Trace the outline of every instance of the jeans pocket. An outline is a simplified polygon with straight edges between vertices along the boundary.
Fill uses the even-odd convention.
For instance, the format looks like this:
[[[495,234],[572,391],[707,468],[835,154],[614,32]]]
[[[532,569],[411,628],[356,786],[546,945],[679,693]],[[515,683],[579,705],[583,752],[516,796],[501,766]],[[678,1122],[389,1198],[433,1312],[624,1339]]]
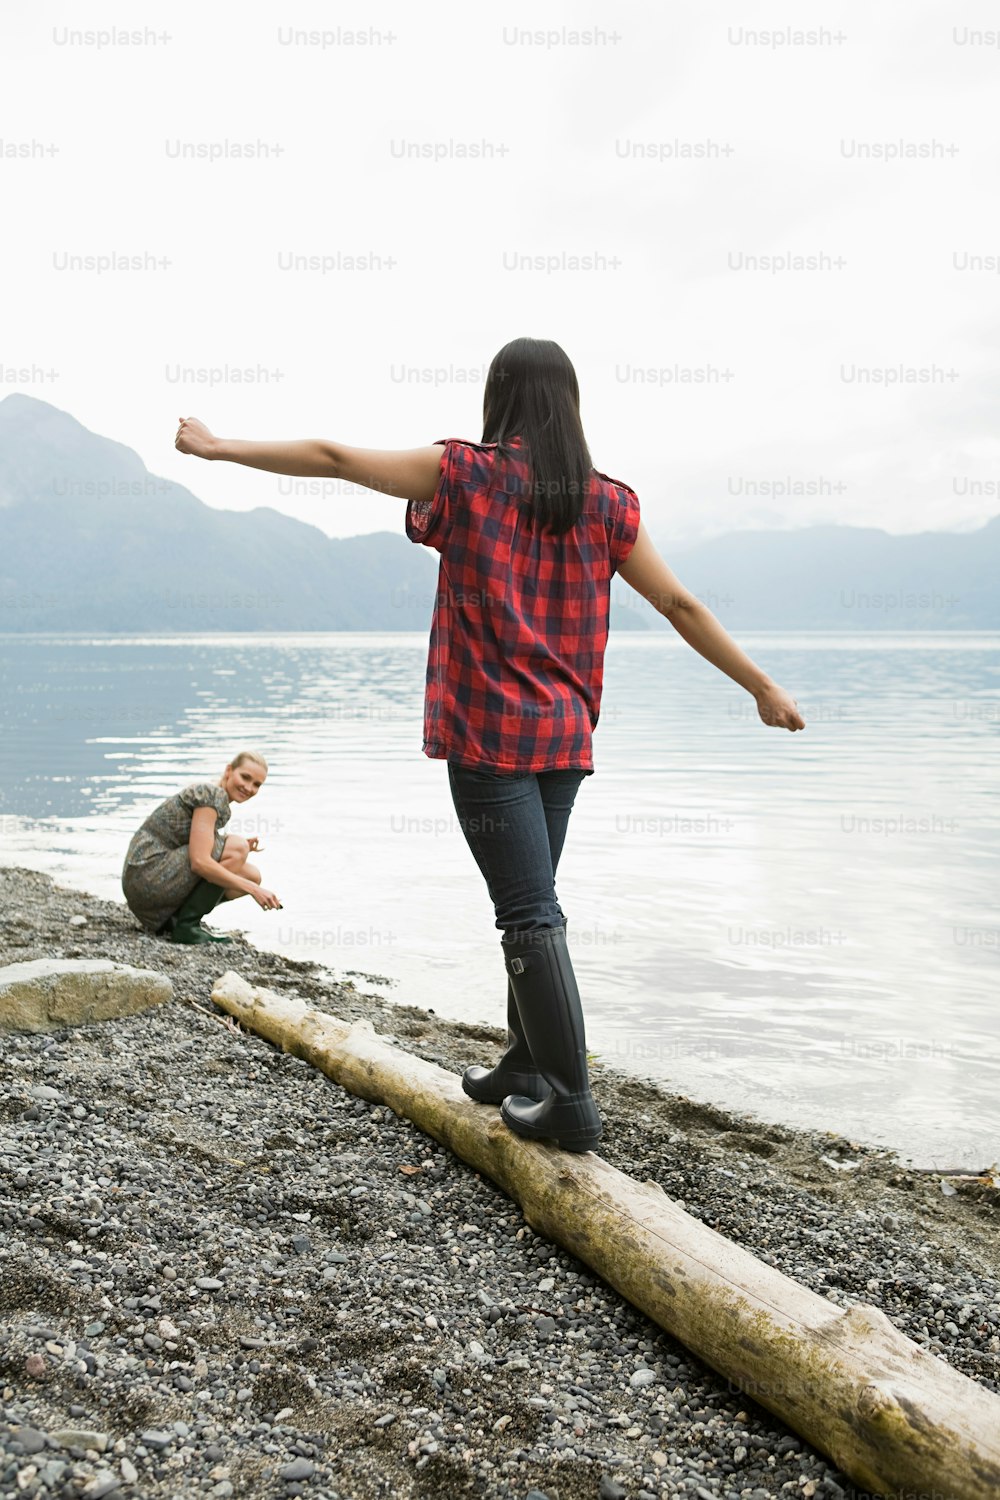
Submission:
[[[466,779],[484,785],[506,784],[526,779],[534,773],[521,771],[495,771],[483,769],[456,767],[457,776],[461,779]]]

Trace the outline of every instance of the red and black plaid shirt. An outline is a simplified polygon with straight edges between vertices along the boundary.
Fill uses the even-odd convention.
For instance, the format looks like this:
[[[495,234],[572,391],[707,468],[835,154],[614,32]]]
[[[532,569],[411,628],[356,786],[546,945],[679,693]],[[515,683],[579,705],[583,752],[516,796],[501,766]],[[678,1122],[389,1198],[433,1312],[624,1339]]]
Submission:
[[[530,492],[531,468],[518,452],[504,460],[493,445],[438,439],[445,445],[439,481],[433,500],[408,502],[405,531],[411,540],[435,548],[441,556],[427,667],[423,753],[446,759],[464,766],[502,771],[593,770],[591,736],[599,716],[610,605],[610,580],[634,546],[639,523],[639,502],[631,488],[593,470],[582,514],[572,530],[560,536],[541,533],[519,497]]]

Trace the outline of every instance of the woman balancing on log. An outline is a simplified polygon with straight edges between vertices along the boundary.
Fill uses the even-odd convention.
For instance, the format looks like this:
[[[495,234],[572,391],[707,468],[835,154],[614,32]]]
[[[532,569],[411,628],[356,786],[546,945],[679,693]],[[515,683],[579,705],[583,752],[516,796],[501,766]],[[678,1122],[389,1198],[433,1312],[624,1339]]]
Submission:
[[[445,760],[458,819],[493,900],[508,978],[508,1049],[495,1068],[467,1068],[462,1086],[477,1101],[499,1105],[507,1127],[523,1137],[553,1140],[566,1150],[584,1152],[599,1142],[603,1126],[589,1087],[583,1014],[554,880],[575,797],[582,780],[593,771],[591,740],[600,706],[612,576],[616,571],[670,621],[685,641],[754,696],[764,724],[795,730],[805,727],[794,700],[747,657],[706,607],[678,582],[645,532],[634,491],[593,468],[581,422],[577,377],[563,349],[552,341],[518,338],[492,360],[485,386],[482,442],[439,440],[432,445],[401,451],[357,449],[326,439],[264,442],[217,438],[196,418],[181,419],[174,445],[182,452],[284,474],[342,479],[408,501],[405,522],[408,538],[437,550],[441,559],[426,678],[424,753]]]
[[[268,767],[260,753],[243,750],[227,765],[218,781],[191,784],[158,805],[133,836],[127,852],[122,873],[122,887],[129,908],[148,931],[185,944],[229,943],[232,939],[204,928],[200,921],[222,901],[250,894],[264,910],[281,908],[277,895],[262,886],[260,871],[247,860],[259,847],[256,837],[227,836],[221,831],[229,819],[231,803],[245,803],[257,794],[266,779]]]

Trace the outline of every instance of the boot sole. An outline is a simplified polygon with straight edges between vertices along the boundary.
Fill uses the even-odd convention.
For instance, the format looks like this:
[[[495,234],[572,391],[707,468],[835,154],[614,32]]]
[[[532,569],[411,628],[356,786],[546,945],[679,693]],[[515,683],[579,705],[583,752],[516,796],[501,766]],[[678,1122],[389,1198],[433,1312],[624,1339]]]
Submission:
[[[187,938],[168,935],[170,941],[183,946],[197,946],[221,944],[228,945],[232,942],[231,938],[218,936],[204,936],[196,938]]]
[[[599,1143],[603,1136],[603,1128],[594,1133],[575,1137],[560,1137],[545,1129],[531,1126],[519,1120],[512,1120],[501,1105],[501,1115],[504,1122],[511,1131],[522,1138],[539,1141],[551,1141],[564,1151],[580,1154],[587,1152]]]

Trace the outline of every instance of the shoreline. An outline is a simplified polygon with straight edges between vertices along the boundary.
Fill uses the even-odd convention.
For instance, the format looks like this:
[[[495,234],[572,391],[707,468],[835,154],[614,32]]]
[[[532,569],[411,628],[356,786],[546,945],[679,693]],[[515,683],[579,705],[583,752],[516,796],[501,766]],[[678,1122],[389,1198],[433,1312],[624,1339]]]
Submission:
[[[809,1140],[825,1136],[859,1144],[897,1161],[899,1169],[919,1176],[976,1176],[1000,1167],[1000,1134],[992,1141],[984,1129],[957,1134],[953,1121],[947,1137],[957,1143],[952,1151],[930,1129],[931,1116],[925,1108],[928,1129],[912,1138],[901,1120],[893,1130],[867,1133],[865,1127],[873,1119],[872,1112],[844,1110],[849,1123],[837,1129],[827,1129],[826,1110],[816,1106],[783,1109],[788,1102],[772,1082],[769,1098],[754,1089],[754,1070],[767,1067],[767,1058],[748,1055],[743,1071],[749,1087],[713,1089],[695,1067],[687,1080],[677,1077],[674,1069],[642,1059],[642,1044],[632,1048],[627,1027],[609,1036],[602,1034],[601,1017],[588,1016],[589,1052],[595,1072],[668,1098],[683,1098],[735,1121],[787,1130]],[[354,963],[357,968],[332,968],[314,953],[330,946],[323,940],[335,934],[304,927],[311,940],[289,954],[278,947],[265,949],[295,968],[296,964],[330,976],[330,983],[336,984],[336,973],[360,975],[382,992],[373,998],[372,1015],[390,1014],[399,1002],[394,997],[405,993],[413,972],[390,975],[376,972],[381,950],[377,943],[348,945],[337,951],[345,964]],[[23,851],[20,857],[32,859],[33,864],[0,864],[13,877],[37,873],[82,895],[122,905],[118,880],[100,882],[107,894],[96,898],[86,885],[95,872],[77,860],[52,861],[39,851]],[[464,1007],[443,1015],[428,1007],[428,999],[439,1000],[437,981],[413,1008],[436,1016],[436,1023],[441,1029],[458,1028],[451,1040],[460,1039],[462,1025],[480,1029],[485,1040],[502,1039],[506,1032],[491,1027],[489,1020]],[[688,1041],[682,1037],[674,1046],[696,1055],[713,1044]],[[886,1050],[904,1056],[908,1044],[919,1052],[924,1043],[884,1043]],[[462,1071],[461,1052],[452,1048],[453,1066]],[[496,994],[491,998],[498,1022],[503,1018]],[[270,928],[267,934],[258,933],[257,941],[270,941],[273,934]],[[389,1008],[378,1011],[373,1002],[381,997]],[[587,937],[587,928],[577,928],[577,941]],[[218,912],[207,920],[218,929]],[[349,927],[348,936],[356,938],[358,929]],[[254,942],[246,937],[244,945],[254,950]],[[883,1044],[871,1042],[869,1054]],[[232,930],[244,938],[244,930],[238,927]],[[480,974],[471,979],[473,985],[480,983]],[[993,1179],[1000,1184],[1000,1175],[994,1170]],[[769,1110],[782,1109],[776,1118]],[[981,1119],[975,1112],[966,1118]]]
[[[7,898],[0,920],[0,965],[51,956],[112,959],[168,974],[175,998],[158,1012],[52,1035],[0,1034],[8,1074],[0,1133],[0,1486],[34,1464],[25,1494],[79,1493],[35,1484],[47,1465],[66,1464],[52,1484],[113,1470],[119,1481],[99,1494],[173,1497],[180,1470],[194,1493],[375,1497],[385,1473],[395,1494],[591,1495],[691,1494],[759,1500],[788,1484],[797,1493],[862,1496],[832,1464],[644,1318],[576,1261],[527,1230],[516,1205],[387,1108],[367,1105],[253,1035],[227,1027],[210,998],[212,980],[229,968],[272,989],[289,991],[347,1020],[364,1017],[403,1048],[453,1070],[500,1056],[503,1033],[365,992],[362,972],[335,978],[319,964],[257,950],[238,937],[229,945],[182,949],[143,933],[126,907],[61,886],[36,871],[6,868]],[[993,1391],[1000,1389],[1000,1192],[979,1184],[946,1185],[879,1147],[719,1109],[596,1061],[591,1082],[606,1125],[598,1153],[626,1173],[655,1180],[691,1214],[841,1306],[870,1301],[911,1337]],[[109,1438],[107,1453],[51,1444],[53,1433],[75,1426]],[[18,1453],[17,1429],[48,1434],[38,1454]]]

